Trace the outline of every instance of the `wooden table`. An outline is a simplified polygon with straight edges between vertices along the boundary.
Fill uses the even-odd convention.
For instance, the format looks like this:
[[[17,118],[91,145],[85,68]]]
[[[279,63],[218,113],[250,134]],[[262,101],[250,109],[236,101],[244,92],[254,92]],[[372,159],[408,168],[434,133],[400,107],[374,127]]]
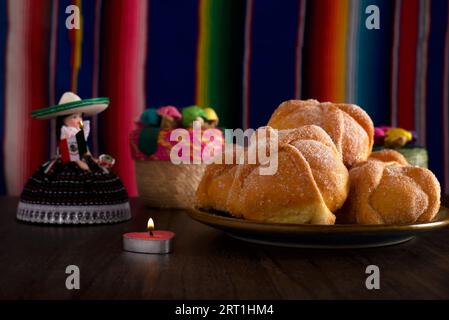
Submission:
[[[184,211],[157,210],[144,208],[137,198],[132,200],[134,218],[128,222],[111,225],[81,227],[33,225],[21,223],[15,220],[15,211],[18,199],[3,197],[0,201],[0,298],[5,299],[393,299],[440,298],[449,299],[449,228],[423,235],[405,244],[381,248],[345,250],[304,249],[282,248],[250,244],[232,239],[221,232],[191,220]],[[149,216],[154,218],[158,228],[171,230],[176,233],[174,252],[169,255],[152,255],[136,254],[122,251],[122,233],[143,230]],[[381,290],[367,290],[365,286],[365,268],[372,264],[379,266],[381,274]],[[67,290],[65,284],[67,275],[65,271],[68,265],[77,265],[80,269],[80,290]]]

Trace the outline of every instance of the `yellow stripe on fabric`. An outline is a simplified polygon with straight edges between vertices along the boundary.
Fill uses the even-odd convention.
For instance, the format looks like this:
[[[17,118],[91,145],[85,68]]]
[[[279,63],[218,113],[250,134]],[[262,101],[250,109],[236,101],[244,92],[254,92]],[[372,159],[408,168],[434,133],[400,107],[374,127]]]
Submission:
[[[349,5],[349,0],[343,0],[338,2],[338,4],[335,8],[335,16],[334,20],[335,26],[334,50],[335,56],[335,68],[333,76],[331,90],[334,101],[345,102],[346,100],[346,74],[347,70],[346,65],[346,56],[349,15],[350,6]]]

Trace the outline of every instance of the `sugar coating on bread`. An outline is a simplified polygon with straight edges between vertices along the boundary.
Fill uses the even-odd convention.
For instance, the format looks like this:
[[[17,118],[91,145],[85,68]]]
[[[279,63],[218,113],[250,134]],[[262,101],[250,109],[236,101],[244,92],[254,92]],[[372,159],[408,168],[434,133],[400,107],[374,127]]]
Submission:
[[[383,149],[385,150],[376,151],[371,153],[368,160],[376,160],[384,162],[396,162],[402,165],[409,165],[409,164],[407,160],[402,154],[395,150],[391,149]]]
[[[347,196],[349,189],[349,179],[348,172],[342,161],[341,156],[328,134],[320,127],[311,125],[284,132],[280,131],[277,155],[278,165],[276,173],[272,175],[261,175],[259,171],[260,163],[252,164],[224,165],[224,169],[218,165],[212,165],[208,167],[197,191],[197,206],[204,208],[212,208],[227,211],[235,216],[257,221],[288,223],[335,224],[335,216],[333,212],[342,206]],[[267,127],[263,130],[273,130]]]
[[[333,141],[338,151],[342,154],[345,165],[351,167],[355,164],[366,160],[371,152],[374,140],[374,127],[371,119],[365,111],[356,105],[350,104],[333,103],[327,102],[321,103],[316,100],[291,100],[281,103],[272,115],[268,123],[269,126],[280,130],[296,128],[305,125],[316,125],[324,129],[329,135]]]
[[[440,204],[440,186],[438,181],[431,171],[425,168],[404,165],[395,161],[386,162],[375,159],[366,162],[350,170],[350,192],[347,200],[339,216],[339,222],[363,224],[405,224],[419,222],[427,222],[432,220],[438,212]]]

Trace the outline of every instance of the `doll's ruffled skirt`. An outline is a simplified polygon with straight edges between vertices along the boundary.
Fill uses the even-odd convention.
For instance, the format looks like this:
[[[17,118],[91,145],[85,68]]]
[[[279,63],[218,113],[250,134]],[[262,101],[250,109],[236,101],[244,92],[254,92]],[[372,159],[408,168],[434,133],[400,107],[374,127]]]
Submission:
[[[89,158],[87,162],[91,170],[87,171],[81,170],[75,162],[64,164],[59,160],[50,165],[46,164],[40,167],[27,182],[21,195],[17,211],[17,219],[29,222],[57,224],[88,224],[111,223],[123,221],[130,219],[131,215],[127,192],[119,178],[114,174],[105,171]]]

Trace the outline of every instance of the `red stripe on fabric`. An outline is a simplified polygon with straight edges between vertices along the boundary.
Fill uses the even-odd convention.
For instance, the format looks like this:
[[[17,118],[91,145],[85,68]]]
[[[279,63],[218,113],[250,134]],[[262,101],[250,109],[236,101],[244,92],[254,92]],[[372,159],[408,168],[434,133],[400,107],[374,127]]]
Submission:
[[[100,95],[104,95],[110,98],[110,107],[99,116],[102,130],[100,134],[105,150],[117,159],[117,163],[114,168],[122,180],[130,196],[136,196],[137,192],[133,161],[130,152],[129,134],[134,128],[134,121],[144,109],[145,104],[144,75],[145,67],[147,27],[147,1],[131,0],[125,2],[120,0],[109,0],[103,2],[102,23],[102,33],[104,37],[101,55],[101,68]]]
[[[49,106],[48,90],[50,46],[51,22],[51,2],[44,0],[34,0],[30,3],[29,24],[27,25],[29,37],[28,60],[29,58],[29,82],[26,89],[30,98],[28,108],[29,119],[32,110]],[[27,134],[28,155],[33,155],[29,160],[28,174],[31,175],[43,161],[47,160],[48,156],[49,140],[48,132],[49,122],[40,120],[28,120],[31,121],[30,129]]]
[[[308,77],[303,79],[304,87],[303,98],[313,98],[322,101],[335,101],[333,90],[333,81],[336,69],[338,63],[332,51],[336,45],[335,31],[339,24],[338,18],[334,13],[339,11],[338,2],[333,0],[315,0],[309,7],[307,11],[307,36],[308,42],[304,49],[304,73]]]
[[[418,0],[408,0],[402,2],[401,14],[400,31],[399,60],[398,61],[399,65],[398,72],[398,90],[397,105],[398,119],[397,126],[410,130],[414,130],[414,93],[416,70],[416,52],[418,36],[419,3]]]
[[[49,77],[49,104],[53,106],[56,102],[55,92],[56,88],[55,82],[56,74],[56,53],[57,43],[58,21],[58,13],[59,1],[52,1],[51,24],[50,48]]]

